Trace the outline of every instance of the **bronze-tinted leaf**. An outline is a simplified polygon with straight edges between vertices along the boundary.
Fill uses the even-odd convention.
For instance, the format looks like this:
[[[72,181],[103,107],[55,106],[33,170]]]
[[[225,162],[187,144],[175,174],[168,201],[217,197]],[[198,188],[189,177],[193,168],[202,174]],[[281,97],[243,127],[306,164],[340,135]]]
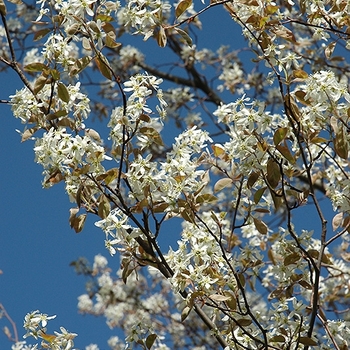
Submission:
[[[213,151],[215,157],[219,157],[225,154],[226,153],[225,150],[223,146],[219,144],[214,144],[216,145],[211,145],[211,147]]]
[[[303,70],[299,69],[297,70],[293,70],[293,77],[294,77],[298,79],[303,79],[303,80],[308,78],[308,73]]]
[[[120,44],[122,43],[117,43],[111,35],[107,34],[105,38],[105,43],[107,47],[114,49],[122,45]]]
[[[186,208],[186,209],[181,210],[181,214],[182,218],[191,223],[194,223],[195,221],[195,217],[193,212],[190,208]]]
[[[188,316],[192,309],[191,307],[187,306],[185,306],[181,313],[181,322],[183,322]]]
[[[229,178],[222,178],[217,181],[214,186],[214,193],[221,191],[222,189],[232,185],[232,180]]]
[[[272,199],[274,203],[275,210],[277,210],[281,207],[282,203],[282,198],[279,194],[274,191],[270,190],[270,192]]]
[[[191,37],[188,34],[188,33],[181,29],[176,27],[175,29],[176,31],[182,38],[189,47],[193,47],[191,46],[193,45]]]
[[[108,66],[108,65],[107,61],[104,56],[100,57],[96,57],[95,60],[94,60],[99,70],[103,76],[109,80],[113,79],[112,78],[112,74]],[[101,53],[100,55],[102,55]]]
[[[196,197],[196,203],[202,204],[203,203],[211,203],[217,201],[218,199],[217,197],[211,194],[207,193],[205,194],[203,194]]]
[[[218,294],[213,294],[209,296],[209,298],[215,301],[222,302],[226,301],[232,298],[229,296]]]
[[[259,189],[255,192],[254,196],[254,200],[255,204],[258,204],[261,198],[267,187],[263,187]]]
[[[333,141],[334,145],[334,149],[337,155],[342,158],[346,160],[348,159],[348,144],[347,139],[344,134],[343,129],[344,128],[340,128],[336,134],[334,139]]]
[[[146,345],[147,349],[151,349],[157,337],[157,335],[153,333],[149,335],[148,335],[146,339]]]
[[[78,216],[75,215],[71,216],[70,221],[70,225],[75,231],[77,233],[81,232],[84,226],[86,219],[87,215],[86,214],[82,214]]]
[[[6,16],[7,12],[6,6],[3,0],[0,0],[0,11],[1,15]]]
[[[259,179],[260,173],[253,171],[252,171],[249,176],[247,182],[247,186],[249,189],[253,187],[256,181]]]
[[[283,155],[285,159],[287,159],[289,163],[294,164],[297,162],[291,153],[288,147],[283,145],[277,145],[276,147],[279,152]]]
[[[74,75],[78,74],[88,66],[92,59],[90,56],[85,56],[75,61],[75,62],[71,68],[70,69],[70,73],[69,71],[70,76],[74,76]]]
[[[318,345],[318,343],[309,337],[299,337],[298,339],[300,343],[306,345],[310,346],[314,346]]]
[[[66,29],[66,33],[69,35],[73,35],[77,33],[79,31],[81,24],[76,22],[77,23],[74,23],[69,27]]]
[[[274,336],[268,340],[272,341],[270,342],[285,342],[285,338],[281,335],[276,335]]]
[[[51,29],[49,28],[46,28],[39,30],[35,32],[33,41],[37,41],[41,39],[47,35],[47,34],[51,32]]]
[[[104,219],[109,215],[111,208],[110,203],[107,197],[103,194],[99,197],[98,211],[98,215],[103,219]]]
[[[42,88],[44,87],[48,80],[47,76],[46,76],[42,74],[35,80],[33,89],[35,94],[41,91]]]
[[[181,0],[178,4],[176,8],[175,13],[176,18],[180,17],[192,4],[192,0]]]
[[[332,42],[326,47],[325,51],[325,55],[328,60],[332,55],[334,51],[336,44],[336,42]]]
[[[305,105],[309,105],[310,104],[308,100],[305,99],[306,93],[304,91],[300,90],[299,90],[295,92],[295,95],[299,102],[300,102]]]
[[[239,327],[246,327],[252,324],[252,320],[250,319],[239,319],[235,322],[239,325],[241,326]]]
[[[39,131],[39,127],[31,127],[33,128],[26,129],[22,134],[21,142],[23,142],[31,138],[38,129]]]
[[[284,127],[276,130],[274,134],[273,139],[275,146],[279,145],[286,137],[286,136],[288,132],[288,128]]]
[[[342,225],[343,219],[343,212],[341,212],[337,214],[333,217],[332,221],[332,225],[333,231],[335,231]]]
[[[276,188],[281,178],[280,169],[279,165],[275,161],[274,159],[270,158],[267,163],[267,180],[270,185],[272,188]]]
[[[41,72],[45,69],[48,69],[48,66],[40,62],[34,62],[29,64],[25,66],[24,65],[24,70],[28,72]]]
[[[268,231],[268,227],[267,226],[262,220],[255,218],[253,218],[254,224],[259,233],[264,234],[262,235],[266,235]]]
[[[160,47],[165,47],[167,42],[167,37],[164,28],[161,26],[160,26],[156,36],[157,38],[157,42]]]
[[[285,101],[286,112],[291,116],[294,120],[299,121],[302,119],[301,112],[300,114],[299,108],[292,96],[290,94],[286,94],[284,99]]]
[[[295,253],[292,253],[288,255],[284,258],[284,264],[285,266],[289,265],[294,264],[300,260],[301,256],[297,252],[293,252]]]
[[[69,92],[66,86],[61,82],[59,82],[57,86],[57,90],[59,98],[64,102],[68,103],[70,101],[70,97]]]

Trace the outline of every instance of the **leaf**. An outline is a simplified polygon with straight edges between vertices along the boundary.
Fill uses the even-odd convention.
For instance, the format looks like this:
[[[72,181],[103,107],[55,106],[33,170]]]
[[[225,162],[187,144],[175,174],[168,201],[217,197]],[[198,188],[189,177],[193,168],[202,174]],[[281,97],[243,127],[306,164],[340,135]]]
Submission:
[[[282,197],[277,193],[275,193],[275,191],[270,190],[270,193],[273,200],[275,209],[276,211],[281,207],[282,203]]]
[[[66,29],[66,33],[69,35],[73,35],[77,33],[79,31],[81,24],[79,23],[75,23]]]
[[[118,177],[119,173],[119,169],[117,168],[110,168],[106,173],[107,176],[105,177],[104,181],[106,185],[108,185]]]
[[[300,343],[306,345],[310,346],[314,346],[318,345],[318,343],[309,337],[299,337],[299,339],[298,339]]]
[[[274,257],[274,254],[271,248],[269,248],[267,253],[269,260],[274,264],[272,265],[276,265],[276,261]]]
[[[34,62],[29,64],[25,66],[24,65],[24,70],[28,72],[42,72],[43,70],[48,68],[48,66],[40,62]]]
[[[181,0],[177,6],[175,12],[175,14],[176,18],[180,17],[192,4],[192,0]]]
[[[265,208],[256,208],[252,210],[255,212],[264,213],[270,214],[270,210]]]
[[[193,45],[191,37],[188,34],[188,33],[181,29],[176,27],[175,30],[182,38],[187,44],[189,47],[193,47],[191,46]]]
[[[84,226],[86,219],[87,215],[86,214],[82,214],[77,217],[74,217],[71,223],[71,228],[73,228],[74,229],[76,233],[80,233],[82,230]]]
[[[60,78],[60,72],[56,69],[52,69],[50,70],[49,71],[49,72],[52,78],[56,81],[58,81]]]
[[[336,133],[334,140],[333,141],[334,145],[334,149],[337,155],[342,158],[346,160],[347,160],[348,156],[348,144],[342,128]]]
[[[255,218],[253,218],[254,224],[259,233],[264,234],[262,235],[266,235],[268,231],[268,227],[267,226],[262,220]]]
[[[59,110],[59,111],[52,113],[48,114],[46,117],[47,120],[51,121],[67,115],[67,111],[63,110]]]
[[[254,196],[254,200],[255,204],[259,204],[258,203],[260,200],[263,194],[267,187],[263,187],[259,189],[255,192]]]
[[[330,58],[334,51],[336,44],[336,42],[332,42],[326,47],[325,51],[325,55],[327,59],[331,59]]]
[[[211,145],[211,147],[213,151],[215,157],[219,157],[225,154],[226,153],[225,150],[223,146],[219,144],[214,144],[216,145]]]
[[[103,219],[104,219],[109,215],[111,208],[110,203],[106,195],[102,194],[99,198],[98,211],[98,215]]]
[[[181,315],[181,322],[183,322],[188,316],[192,309],[192,308],[188,306],[184,306],[186,307],[182,310]]]
[[[308,78],[308,74],[304,70],[298,69],[297,70],[293,70],[293,77],[295,78],[304,80]]]
[[[139,129],[140,133],[141,133],[148,138],[154,143],[160,146],[164,146],[163,141],[160,134],[156,129],[149,127],[143,127]]]
[[[267,5],[265,8],[265,13],[269,15],[272,14],[273,14],[280,8],[277,6],[271,5]]]
[[[230,298],[226,300],[225,303],[231,310],[235,311],[237,308],[237,303],[235,295],[234,295],[230,292],[227,290],[225,291],[224,292],[225,296],[229,297]]]
[[[100,56],[95,58],[95,60],[94,60],[99,70],[103,76],[109,80],[112,80],[112,74],[109,68],[106,58],[100,53]]]
[[[209,296],[209,298],[215,301],[221,302],[226,301],[232,298],[229,296],[227,296],[219,294],[213,294]]]
[[[32,128],[26,129],[22,134],[21,142],[23,142],[31,138],[38,129],[39,131],[39,127],[34,127]]]
[[[287,146],[279,145],[275,147],[278,149],[277,150],[287,159],[289,163],[294,164],[296,163],[296,161],[292,154]]]
[[[68,103],[70,100],[70,96],[67,87],[61,82],[59,82],[57,87],[58,97],[64,102]]]
[[[343,212],[337,214],[333,217],[332,221],[332,225],[333,231],[336,231],[341,225],[343,221]]]
[[[127,283],[127,279],[131,274],[133,271],[133,269],[129,269],[128,266],[129,264],[123,268],[122,273],[122,279],[125,285]]]
[[[167,42],[167,37],[164,29],[161,25],[157,33],[157,42],[160,47],[165,47]]]
[[[43,332],[39,332],[41,333],[38,335],[42,336],[40,337],[49,343],[51,343],[56,339],[56,335],[47,334]]]
[[[305,100],[306,92],[302,91],[303,90],[299,90],[295,92],[295,95],[299,102],[305,105],[309,105],[310,104],[308,100]]]
[[[122,45],[120,44],[122,43],[117,43],[111,35],[107,34],[105,38],[105,43],[107,47],[114,49]]]
[[[298,105],[296,103],[290,94],[286,94],[284,100],[287,114],[288,113],[295,121],[299,121],[303,118],[302,117],[300,113]]]
[[[249,176],[247,182],[247,186],[250,190],[254,185],[255,183],[258,179],[260,175],[258,172],[252,171]]]
[[[44,75],[43,74],[39,76],[35,81],[33,89],[35,94],[36,94],[41,91],[41,89],[45,86],[46,82],[47,84],[48,78]]]
[[[153,334],[148,335],[148,337],[146,339],[146,345],[147,349],[151,349],[151,348],[153,345],[157,337],[157,335],[153,333]]]
[[[278,145],[285,139],[288,132],[288,128],[286,127],[282,128],[280,128],[276,130],[273,137],[274,145],[276,146]]]
[[[288,266],[289,265],[294,264],[299,261],[301,257],[298,253],[294,252],[295,253],[292,253],[288,255],[284,258],[284,266]]]
[[[195,223],[195,217],[193,212],[190,208],[186,208],[186,209],[181,210],[181,215],[183,219],[191,223]]]
[[[69,75],[72,76],[73,76],[80,73],[83,70],[89,65],[92,59],[91,56],[85,56],[75,61],[75,62],[71,68],[70,69]]]
[[[41,39],[47,35],[47,34],[51,32],[51,29],[49,28],[45,28],[35,32],[34,39],[32,40],[37,41]]]
[[[214,188],[214,193],[216,193],[229,186],[232,185],[232,180],[229,178],[222,178],[224,179],[220,179],[215,183]]]
[[[315,137],[311,139],[310,142],[314,144],[324,143],[328,142],[328,140],[322,137]]]
[[[157,202],[159,203],[154,203],[152,207],[152,212],[155,213],[164,213],[165,211],[169,206],[169,204],[165,202]]]
[[[236,319],[236,324],[237,324],[241,327],[246,327],[252,324],[252,320],[250,319],[238,319],[237,321]]]
[[[273,30],[272,30],[276,35],[283,38],[288,41],[295,43],[296,43],[296,40],[294,35],[293,32],[285,27],[281,26],[280,26]]]
[[[3,0],[0,0],[0,11],[1,15],[6,16],[7,12],[6,6]]]
[[[270,185],[272,188],[276,188],[281,178],[280,169],[278,164],[273,160],[275,159],[270,158],[267,163],[267,180]]]
[[[300,285],[304,288],[310,290],[314,289],[313,288],[312,285],[308,282],[304,280],[300,280],[298,283]]]
[[[285,342],[285,338],[281,335],[276,335],[274,336],[268,340],[272,341],[270,342]]]
[[[211,203],[216,201],[219,199],[215,196],[207,193],[208,194],[203,194],[196,197],[196,203],[201,203],[199,204],[206,203]]]

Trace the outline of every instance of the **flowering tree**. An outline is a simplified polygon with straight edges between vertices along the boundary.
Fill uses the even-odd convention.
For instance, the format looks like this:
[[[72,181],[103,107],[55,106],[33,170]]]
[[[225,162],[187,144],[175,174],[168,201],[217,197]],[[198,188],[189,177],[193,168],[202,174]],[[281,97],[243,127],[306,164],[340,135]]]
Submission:
[[[10,97],[13,115],[25,123],[21,141],[35,139],[35,161],[43,166],[43,187],[50,187],[62,181],[73,205],[70,211],[69,225],[77,232],[82,232],[87,215],[96,216],[96,224],[105,234],[105,245],[110,254],[120,261],[120,270],[114,275],[103,256],[97,254],[92,265],[81,259],[74,262],[76,270],[91,277],[86,294],[79,297],[79,311],[105,317],[109,327],[124,330],[125,341],[113,336],[108,342],[112,349],[139,347],[145,349],[204,349],[221,347],[227,349],[348,349],[350,342],[349,228],[350,224],[349,137],[350,102],[349,85],[350,67],[345,58],[350,46],[349,2],[345,0],[297,0],[293,1],[221,0],[204,3],[181,0],[175,4],[160,0],[99,1],[95,0],[39,1],[35,6],[13,0],[14,5],[1,0],[1,70],[14,69],[23,83],[23,88]],[[201,18],[215,7],[225,8],[222,15],[229,16],[240,28],[247,45],[236,52],[222,45],[216,52],[201,47],[201,27],[221,24],[201,22]],[[53,335],[46,334],[46,323],[53,317],[36,311],[25,316],[26,337],[34,337],[41,344],[29,345],[17,339],[12,349],[72,349],[75,335],[63,329]],[[141,35],[145,41],[156,40],[162,50],[172,52],[173,61],[169,66],[159,56],[157,64],[148,63],[146,55],[130,45],[130,34]],[[178,239],[170,248],[164,248],[169,229]],[[313,229],[304,228],[302,217],[307,207]],[[98,123],[91,124],[94,116],[108,120],[107,131]],[[169,129],[178,133],[173,141]],[[335,212],[328,211],[330,202]]]

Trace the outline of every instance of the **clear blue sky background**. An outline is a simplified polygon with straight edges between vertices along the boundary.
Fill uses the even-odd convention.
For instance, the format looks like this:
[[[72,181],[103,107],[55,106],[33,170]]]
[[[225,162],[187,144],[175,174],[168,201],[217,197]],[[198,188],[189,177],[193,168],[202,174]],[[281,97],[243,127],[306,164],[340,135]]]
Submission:
[[[77,297],[85,292],[84,285],[85,281],[84,277],[76,275],[69,263],[81,256],[87,257],[91,262],[97,253],[109,256],[104,246],[104,233],[93,225],[95,217],[88,219],[83,232],[77,235],[70,228],[68,222],[70,203],[61,183],[48,190],[41,189],[42,167],[34,163],[33,142],[20,143],[20,136],[14,129],[23,129],[23,125],[12,117],[10,107],[2,104],[0,108],[0,147],[2,168],[0,172],[1,199],[0,204],[0,269],[4,272],[0,277],[0,301],[16,323],[20,336],[24,335],[23,320],[26,313],[37,309],[50,315],[56,314],[57,318],[49,323],[48,333],[59,330],[59,326],[64,326],[70,331],[78,333],[75,343],[76,348],[82,349],[90,343],[97,343],[101,349],[108,349],[106,340],[116,332],[107,328],[104,318],[79,315],[77,311]],[[207,47],[215,50],[222,44],[227,44],[233,49],[241,48],[243,40],[239,29],[223,9],[216,8],[201,17],[203,24],[203,32],[199,38],[199,47]],[[0,99],[5,99],[23,85],[14,73],[6,74],[1,73],[0,78]],[[169,50],[165,49],[160,50],[151,39],[145,43],[139,40],[147,55],[147,62],[151,63],[153,59],[169,61]],[[10,344],[4,335],[0,333],[0,349],[10,348]],[[119,258],[109,258],[111,268],[117,269],[119,265]],[[9,326],[5,319],[0,319],[0,327]],[[130,38],[130,44],[134,43],[135,38]],[[100,132],[100,125],[94,127]],[[309,222],[310,229],[313,222]]]
[[[33,141],[21,143],[20,136],[14,129],[23,130],[23,125],[12,116],[10,106],[0,104],[0,148],[2,163],[0,174],[1,197],[0,204],[0,268],[3,273],[0,277],[0,301],[17,325],[20,338],[24,335],[23,322],[26,313],[37,309],[50,315],[56,314],[57,318],[49,323],[48,333],[51,333],[63,326],[70,331],[78,333],[75,343],[76,348],[82,349],[90,343],[97,343],[101,349],[108,349],[106,341],[112,335],[116,334],[115,330],[109,330],[103,318],[79,315],[77,311],[77,297],[85,292],[85,278],[76,275],[69,263],[81,256],[86,257],[92,262],[95,255],[100,253],[108,257],[108,253],[104,246],[104,233],[93,225],[95,217],[88,219],[83,232],[79,234],[70,229],[68,222],[70,203],[61,183],[48,190],[42,189],[42,167],[34,162]],[[240,31],[237,26],[223,9],[215,8],[209,13],[202,16],[203,32],[199,38],[199,47],[208,47],[215,51],[223,42],[234,49],[239,47],[242,43]],[[14,73],[0,74],[0,99],[5,99],[23,86]],[[155,60],[169,62],[169,49],[159,49],[151,38],[147,43],[137,40],[142,50],[146,51],[148,64]],[[0,349],[10,348],[11,344],[2,332],[0,338]],[[109,258],[111,267],[117,269],[119,265],[119,258]],[[11,325],[4,319],[0,319],[0,328]],[[130,38],[130,43],[124,40],[124,44],[135,44],[135,38]],[[99,131],[101,126],[97,124],[95,128]]]

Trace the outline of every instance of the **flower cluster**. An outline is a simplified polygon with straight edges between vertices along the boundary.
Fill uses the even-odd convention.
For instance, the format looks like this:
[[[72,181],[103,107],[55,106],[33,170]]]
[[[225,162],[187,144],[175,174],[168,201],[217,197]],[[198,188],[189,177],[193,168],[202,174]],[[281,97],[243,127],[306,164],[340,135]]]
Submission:
[[[61,332],[54,332],[54,335],[48,334],[46,332],[46,328],[48,321],[55,318],[57,316],[49,316],[46,314],[42,314],[37,310],[29,313],[25,316],[24,327],[27,332],[23,338],[32,337],[37,340],[38,338],[43,340],[40,344],[41,348],[48,348],[58,350],[68,350],[73,349],[74,345],[73,339],[77,336],[77,334],[68,332],[64,327],[60,327]],[[25,341],[20,341],[22,342],[18,342],[12,346],[12,350],[34,350],[39,349],[39,344],[31,345],[27,345]]]

